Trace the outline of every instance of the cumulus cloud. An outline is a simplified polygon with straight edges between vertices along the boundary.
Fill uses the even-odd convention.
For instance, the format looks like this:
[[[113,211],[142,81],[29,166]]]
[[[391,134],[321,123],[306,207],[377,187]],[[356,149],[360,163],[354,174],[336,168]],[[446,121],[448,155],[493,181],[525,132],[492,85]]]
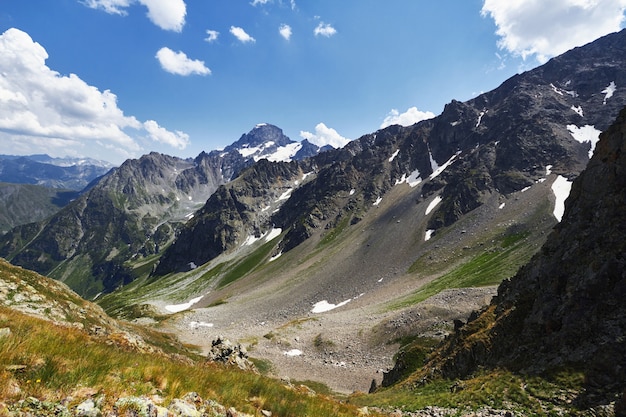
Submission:
[[[383,122],[380,127],[381,129],[392,125],[410,126],[423,120],[434,118],[435,114],[429,111],[424,112],[419,110],[415,107],[410,107],[407,111],[403,113],[399,113],[398,109],[392,109],[385,118]]]
[[[626,8],[626,0],[565,0],[548,2],[540,0],[484,0],[481,14],[492,18],[497,26],[496,34],[500,37],[498,45],[501,49],[506,50],[525,59],[530,56],[535,56],[539,62],[544,62],[551,57],[558,55],[574,47],[582,45],[609,33],[620,30]]]
[[[207,30],[206,32],[208,36],[204,40],[210,43],[214,42],[218,39],[219,35],[219,32],[214,30]]]
[[[90,8],[99,9],[111,14],[127,15],[126,9],[134,3],[138,2],[148,9],[148,17],[154,24],[163,29],[177,32],[181,32],[185,24],[186,10],[186,5],[184,0],[86,0],[82,2]]]
[[[329,24],[323,23],[325,22],[320,22],[316,28],[314,30],[314,35],[317,36],[331,37],[337,33],[336,29]]]
[[[251,5],[256,6],[260,4],[262,5],[266,4],[271,0],[253,0],[251,3]]]
[[[151,123],[143,124],[133,116],[128,116],[117,106],[117,96],[108,90],[102,91],[86,83],[74,74],[64,76],[46,66],[48,52],[25,32],[12,28],[0,35],[0,109],[0,149],[10,149],[16,153],[48,153],[54,156],[80,156],[94,150],[112,149],[116,159],[135,155],[142,150],[137,138],[143,137],[181,148],[188,143],[188,138],[181,132],[170,133],[162,128],[158,129]],[[112,161],[113,154],[107,158]]]
[[[186,76],[194,74],[201,75],[207,75],[211,74],[211,70],[205,66],[204,62],[200,60],[193,60],[187,57],[187,56],[183,51],[175,52],[167,47],[163,47],[157,52],[156,57],[164,70],[170,73],[178,75]]]
[[[320,147],[330,145],[335,148],[341,148],[347,144],[350,140],[342,136],[334,129],[328,127],[323,123],[318,123],[315,128],[315,134],[307,131],[301,131],[299,136]]]
[[[230,29],[230,33],[237,38],[240,42],[245,43],[252,43],[256,42],[255,38],[254,38],[247,33],[246,33],[244,29],[240,27],[231,26]]]
[[[171,146],[180,149],[184,149],[189,143],[189,137],[186,133],[179,131],[171,132],[160,126],[159,126],[157,122],[153,120],[149,120],[143,123],[144,128],[148,133],[151,140]]]
[[[291,40],[290,39],[292,35],[292,29],[289,25],[285,24],[282,24],[279,28],[279,32],[282,37],[287,40]]]

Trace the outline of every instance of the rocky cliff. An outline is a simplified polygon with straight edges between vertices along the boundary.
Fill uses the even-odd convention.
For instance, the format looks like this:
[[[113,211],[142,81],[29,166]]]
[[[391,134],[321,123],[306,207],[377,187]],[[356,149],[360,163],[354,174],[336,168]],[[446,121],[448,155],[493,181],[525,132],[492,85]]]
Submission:
[[[586,168],[574,182],[562,221],[555,228],[538,254],[513,278],[502,283],[497,295],[486,309],[472,316],[438,352],[427,365],[428,370],[450,378],[467,376],[481,367],[502,367],[527,373],[540,373],[565,367],[573,367],[584,371],[589,395],[584,401],[604,401],[626,389],[626,241],[626,135],[626,107],[611,127],[602,134],[594,155]]]

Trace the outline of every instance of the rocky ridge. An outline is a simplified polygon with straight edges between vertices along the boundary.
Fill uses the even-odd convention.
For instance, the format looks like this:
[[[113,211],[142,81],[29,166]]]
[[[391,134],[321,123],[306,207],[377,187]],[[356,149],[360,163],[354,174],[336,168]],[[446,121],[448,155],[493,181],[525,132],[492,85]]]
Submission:
[[[473,315],[431,359],[423,371],[452,378],[469,376],[480,367],[503,367],[518,372],[538,374],[563,367],[572,367],[584,371],[587,391],[578,401],[581,408],[612,403],[624,392],[626,377],[626,311],[623,301],[626,296],[626,263],[623,237],[626,232],[626,219],[623,209],[626,203],[626,107],[614,123],[601,137],[593,157],[586,168],[574,182],[562,221],[556,226],[539,253],[513,278],[502,283],[491,304],[482,311]]]
[[[409,127],[394,126],[363,136],[340,149],[328,151],[311,158],[309,164],[315,168],[316,177],[295,189],[280,209],[260,223],[253,215],[254,223],[237,221],[223,226],[231,230],[227,245],[194,245],[183,240],[194,241],[193,234],[203,235],[207,232],[201,225],[195,233],[192,228],[205,222],[199,218],[227,218],[233,202],[225,199],[222,207],[216,200],[208,202],[170,250],[178,253],[183,246],[188,258],[170,262],[172,255],[165,253],[166,262],[157,269],[158,275],[181,270],[186,265],[199,259],[210,260],[237,247],[252,229],[266,234],[273,228],[280,228],[284,234],[276,252],[285,253],[321,231],[334,229],[343,224],[355,225],[398,184],[407,183],[416,188],[417,200],[441,199],[428,220],[427,229],[434,233],[452,224],[496,196],[507,196],[525,189],[544,179],[547,171],[571,180],[585,167],[596,139],[584,136],[580,132],[597,132],[608,127],[626,96],[626,89],[617,86],[626,84],[624,65],[626,31],[622,31],[566,53],[535,69],[511,78],[494,90],[466,102],[451,101],[440,116]]]

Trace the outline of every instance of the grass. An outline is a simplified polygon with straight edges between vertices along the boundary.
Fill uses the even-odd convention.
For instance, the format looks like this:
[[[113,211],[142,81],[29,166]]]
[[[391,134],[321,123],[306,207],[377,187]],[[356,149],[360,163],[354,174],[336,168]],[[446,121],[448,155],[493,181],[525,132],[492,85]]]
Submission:
[[[0,340],[0,402],[11,403],[31,396],[45,401],[59,401],[65,398],[71,398],[69,408],[86,399],[78,397],[75,393],[86,388],[104,398],[103,410],[110,410],[118,397],[127,396],[160,395],[167,401],[181,397],[188,392],[197,392],[203,399],[213,399],[228,407],[234,407],[239,411],[255,414],[259,404],[277,416],[354,416],[358,413],[354,406],[343,404],[323,396],[311,396],[308,390],[287,387],[278,381],[256,374],[223,367],[202,360],[143,353],[116,345],[107,344],[75,328],[58,326],[4,307],[0,307],[0,328],[8,327],[12,332]],[[9,388],[19,386],[20,393]]]
[[[237,280],[252,271],[262,263],[269,255],[276,245],[271,241],[264,244],[253,252],[253,253],[245,257],[226,273],[221,279],[218,285],[218,288],[222,288],[231,283]]]
[[[492,248],[476,255],[447,273],[428,283],[408,296],[390,305],[391,310],[407,307],[418,303],[444,290],[452,288],[463,288],[493,285],[500,283],[503,279],[511,277],[516,273],[518,268],[530,259],[533,252],[524,241],[529,234],[526,231],[502,236],[498,244]],[[417,260],[409,269],[409,273],[416,273],[420,270],[421,260]]]
[[[351,395],[349,402],[359,406],[374,406],[384,408],[394,408],[401,407],[404,412],[414,412],[432,406],[458,410],[474,410],[484,407],[508,410],[517,414],[526,416],[567,415],[573,414],[577,411],[572,404],[577,395],[582,392],[583,376],[578,370],[564,368],[549,375],[537,376],[521,376],[505,370],[495,370],[481,373],[466,380],[456,380],[438,379],[422,384],[400,384],[387,388],[379,388],[375,393],[368,395]]]

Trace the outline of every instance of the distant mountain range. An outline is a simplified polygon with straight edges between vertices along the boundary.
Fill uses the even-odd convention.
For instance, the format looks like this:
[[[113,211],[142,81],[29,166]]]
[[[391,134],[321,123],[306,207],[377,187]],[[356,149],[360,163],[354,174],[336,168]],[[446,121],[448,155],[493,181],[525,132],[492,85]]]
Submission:
[[[79,191],[86,187],[92,181],[108,172],[114,166],[109,163],[86,158],[53,158],[47,155],[32,155],[26,156],[0,155],[0,182],[40,185],[50,188],[55,188]]]

